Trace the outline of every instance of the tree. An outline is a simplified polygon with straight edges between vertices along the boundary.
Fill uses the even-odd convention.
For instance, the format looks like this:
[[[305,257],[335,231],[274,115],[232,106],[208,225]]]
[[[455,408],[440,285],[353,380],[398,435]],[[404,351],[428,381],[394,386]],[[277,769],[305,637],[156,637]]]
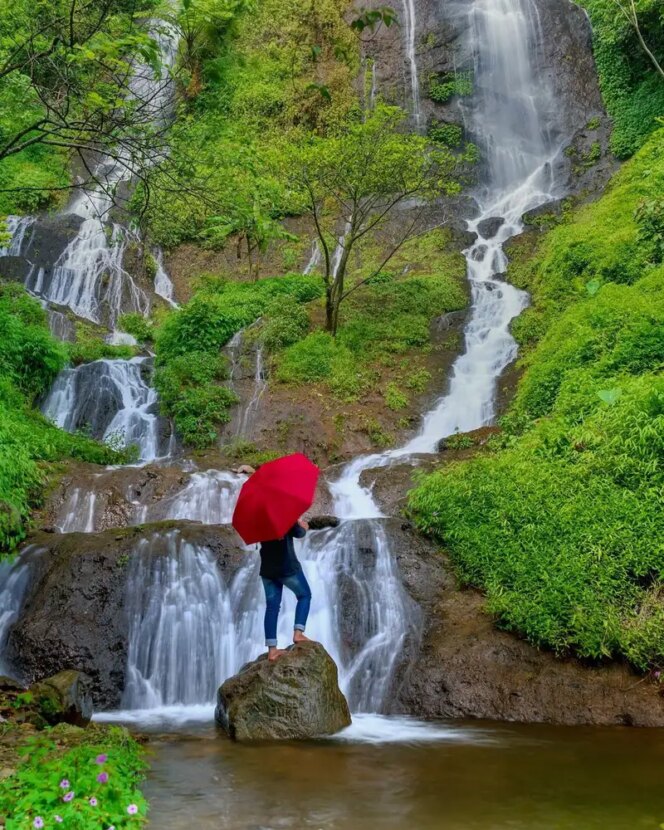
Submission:
[[[314,137],[299,147],[289,160],[291,186],[300,194],[302,211],[311,215],[322,256],[322,268],[326,291],[326,327],[334,336],[337,332],[340,306],[347,297],[379,273],[409,238],[419,233],[424,209],[435,198],[459,190],[452,176],[458,161],[448,150],[430,145],[424,137],[399,131],[406,116],[402,110],[380,104],[370,114],[344,125],[335,135],[325,138]],[[386,252],[378,267],[370,274],[347,286],[347,273],[351,255],[361,241],[370,236],[389,236]],[[390,234],[382,233],[390,224]]]
[[[155,0],[16,0],[0,11],[0,163],[40,147],[76,156],[87,182],[111,190],[108,178],[99,171],[92,160],[101,152],[121,170],[123,179],[141,176],[147,159],[154,163],[168,157],[165,136],[169,125],[159,111],[164,101],[163,86],[172,82],[168,69],[161,66],[157,38],[159,31],[146,31],[145,20],[153,11]],[[148,74],[157,82],[149,84],[139,82]],[[32,189],[28,187],[10,187],[5,190]]]
[[[639,11],[636,0],[611,0],[634,31],[641,47],[658,73],[659,73],[664,80],[664,69],[658,60],[656,56],[645,40],[640,24],[638,15]]]

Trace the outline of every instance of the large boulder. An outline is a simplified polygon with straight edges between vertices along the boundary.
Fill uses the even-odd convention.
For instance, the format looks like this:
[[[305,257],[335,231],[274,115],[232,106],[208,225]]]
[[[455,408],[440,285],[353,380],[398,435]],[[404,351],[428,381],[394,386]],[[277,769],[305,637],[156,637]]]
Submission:
[[[73,670],[65,670],[40,682],[30,689],[35,706],[48,724],[53,725],[64,722],[80,727],[85,727],[90,722],[93,712],[92,689],[92,681],[90,677],[82,672]]]
[[[215,718],[232,739],[240,741],[286,739],[304,739],[333,734],[350,725],[351,719],[348,704],[338,685],[337,665],[319,643],[305,642],[291,647],[275,661],[268,661],[266,654],[248,664],[236,675],[228,679],[218,690],[218,701]]]

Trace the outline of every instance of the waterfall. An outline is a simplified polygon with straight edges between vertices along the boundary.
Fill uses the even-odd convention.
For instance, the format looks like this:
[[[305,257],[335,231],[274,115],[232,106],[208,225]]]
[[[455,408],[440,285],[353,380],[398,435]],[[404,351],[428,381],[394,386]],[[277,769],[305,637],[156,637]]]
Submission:
[[[137,523],[184,519],[208,524],[221,525],[230,523],[239,491],[247,477],[233,473],[211,469],[204,472],[195,472],[181,491],[149,507],[141,507],[137,516]]]
[[[149,297],[123,265],[128,245],[141,245],[140,235],[135,231],[109,220],[115,204],[115,197],[118,187],[132,178],[131,169],[136,160],[121,155],[115,159],[102,155],[93,168],[93,176],[97,186],[79,190],[65,212],[84,219],[77,232],[50,269],[31,267],[25,282],[27,290],[52,304],[69,307],[76,315],[98,324],[106,324],[113,328],[122,312],[148,314],[150,306]],[[170,73],[176,61],[178,40],[176,30],[168,24],[155,20],[150,23],[150,35],[155,39],[161,59],[162,74],[157,76],[149,64],[139,61],[135,63],[129,85],[131,96],[137,100],[137,115],[143,123],[159,127],[166,124],[172,113],[174,102],[174,84]],[[24,256],[29,262],[31,239],[26,240],[26,231],[40,221],[35,217],[9,217],[8,228],[11,235],[10,246],[0,250],[0,256]],[[158,156],[138,160],[145,165],[152,164],[159,160]],[[167,278],[160,274],[160,287],[165,286]]]
[[[448,389],[424,417],[418,433],[401,448],[354,459],[331,486],[336,514],[345,520],[337,528],[310,533],[300,545],[300,556],[315,599],[307,629],[310,636],[323,642],[339,666],[340,683],[355,713],[385,710],[404,644],[419,631],[417,612],[401,585],[395,555],[371,489],[359,483],[363,472],[421,452],[433,452],[440,438],[490,423],[495,416],[495,389],[500,374],[516,355],[516,344],[509,331],[510,322],[526,306],[527,296],[502,280],[507,263],[502,245],[522,230],[521,214],[556,197],[551,166],[559,148],[551,144],[544,125],[551,102],[543,80],[535,75],[530,58],[536,48],[539,29],[531,0],[476,0],[470,5],[469,51],[474,57],[475,95],[464,111],[468,129],[480,146],[487,174],[485,184],[475,193],[480,214],[468,220],[468,227],[478,239],[465,251],[473,308],[465,332],[465,350],[455,363]],[[212,701],[215,684],[263,649],[261,623],[263,605],[255,563],[250,561],[237,572],[229,587],[223,585],[210,555],[179,550],[146,573],[130,581],[129,591],[148,590],[141,601],[130,600],[131,607],[155,610],[136,612],[131,635],[144,657],[133,656],[128,677],[151,678],[147,683],[132,680],[132,692],[124,703],[134,706]],[[177,655],[168,649],[164,635],[172,625],[173,637],[197,624],[195,611],[190,621],[185,620],[186,608],[208,584],[213,592],[211,616],[217,636],[210,641],[209,630],[192,635],[201,637],[198,662],[182,638]],[[286,591],[279,632],[282,643],[290,636],[294,600]],[[405,3],[409,62],[415,68],[413,3]],[[147,654],[155,654],[162,642],[159,670],[147,665]],[[340,236],[333,262],[339,264],[345,235]],[[203,680],[196,674],[199,662],[206,663],[208,672]]]
[[[411,97],[411,104],[415,129],[419,133],[422,123],[422,118],[416,48],[416,23],[415,4],[414,0],[402,0],[404,16],[404,23],[406,56],[410,75]]]
[[[0,257],[11,256],[20,256],[22,251],[27,231],[33,228],[35,221],[35,217],[29,216],[17,217],[19,216],[8,216],[6,220],[6,231],[9,236],[9,241],[8,245],[0,248]]]
[[[167,534],[168,554],[154,553],[155,537],[139,540],[131,557],[125,607],[130,623],[127,673],[122,705],[128,710],[162,710],[166,707],[211,706],[219,684],[264,650],[264,597],[258,574],[258,557],[248,551],[246,561],[225,582],[210,549],[187,542],[176,530]],[[300,557],[315,598],[306,630],[313,639],[322,641],[339,666],[339,682],[354,712],[375,712],[384,707],[405,638],[416,634],[417,610],[404,592],[394,558],[390,555],[386,532],[382,526],[348,521],[338,530],[312,532],[301,544]],[[278,636],[284,645],[291,640],[295,599],[285,591]]]
[[[40,551],[33,546],[28,546],[20,557],[13,561],[9,560],[0,561],[0,675],[13,677],[14,673],[11,666],[5,656],[7,642],[11,628],[17,620],[22,608],[29,583],[32,569],[31,562],[31,556]]]
[[[303,271],[303,274],[308,275],[314,272],[314,271],[320,264],[322,260],[322,256],[318,239],[313,240],[311,250],[310,257]]]
[[[262,344],[258,343],[255,347],[255,356],[252,397],[243,408],[236,432],[236,435],[245,437],[249,435],[262,397],[267,386],[267,380],[266,371],[264,363],[264,350]]]
[[[145,382],[143,372],[149,369],[149,358],[135,358],[131,360],[99,360],[61,371],[42,406],[42,412],[57,426],[70,432],[87,429],[92,437],[124,447],[138,446],[140,461],[147,461],[167,455],[170,449],[171,433],[167,420],[159,417],[156,391]]]
[[[553,105],[545,78],[535,74],[532,59],[541,37],[536,7],[532,0],[475,0],[470,9],[469,47],[474,59],[474,81],[477,92],[466,108],[467,127],[479,145],[487,173],[485,184],[475,194],[480,214],[467,221],[468,229],[476,233],[476,241],[465,251],[472,301],[471,316],[464,332],[465,350],[454,364],[448,390],[423,418],[419,433],[399,449],[354,459],[331,487],[339,516],[353,518],[382,515],[369,489],[360,485],[360,475],[366,470],[387,465],[415,453],[433,453],[440,439],[460,431],[469,431],[491,423],[495,417],[496,384],[501,373],[516,357],[517,345],[509,330],[510,322],[527,306],[528,296],[500,278],[508,266],[503,247],[506,241],[523,231],[522,214],[557,197],[552,164],[562,148],[551,141],[546,128],[547,117]]]
[[[174,287],[171,279],[166,270],[163,259],[163,252],[160,247],[153,250],[156,267],[156,271],[154,279],[154,290],[156,294],[164,299],[171,307],[178,308],[177,304],[174,300]]]
[[[224,583],[209,550],[184,541],[176,531],[168,535],[169,555],[152,555],[150,539],[141,539],[133,555],[126,604],[130,625],[127,678],[122,705],[129,709],[151,709],[171,705],[186,705],[212,703],[219,679],[230,675],[243,662],[252,657],[253,637],[243,630],[241,609],[249,610],[243,587],[250,588],[257,579],[247,580],[243,570],[238,574],[240,583],[229,587]]]

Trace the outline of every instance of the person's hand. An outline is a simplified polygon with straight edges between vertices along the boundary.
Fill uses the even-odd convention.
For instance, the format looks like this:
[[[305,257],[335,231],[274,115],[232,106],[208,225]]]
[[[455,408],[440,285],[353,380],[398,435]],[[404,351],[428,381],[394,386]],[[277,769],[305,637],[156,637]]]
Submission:
[[[309,529],[309,523],[304,519],[302,518],[298,520],[298,525],[304,529],[306,531],[310,530]]]

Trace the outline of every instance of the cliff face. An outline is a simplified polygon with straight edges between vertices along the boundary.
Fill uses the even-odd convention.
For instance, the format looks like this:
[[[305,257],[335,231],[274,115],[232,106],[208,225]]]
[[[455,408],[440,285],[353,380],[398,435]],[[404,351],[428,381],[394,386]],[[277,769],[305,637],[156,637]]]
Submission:
[[[533,55],[534,71],[541,75],[555,102],[548,115],[547,128],[554,141],[560,144],[557,179],[566,193],[586,195],[603,187],[616,165],[608,150],[610,126],[600,94],[592,48],[592,35],[590,23],[584,10],[568,0],[533,0],[529,12],[535,15],[541,32],[541,43]],[[475,59],[472,48],[472,18],[468,3],[460,1],[419,0],[415,5],[414,40],[420,95],[420,127],[423,131],[440,122],[467,127],[473,104],[473,94],[452,94],[444,104],[431,98],[431,84],[463,75],[472,80]],[[365,94],[372,88],[371,72],[375,72],[375,94],[412,112],[413,102],[410,61],[407,50],[406,2],[396,4],[400,25],[381,29],[364,45],[366,73]],[[477,141],[478,136],[466,131],[466,139]],[[481,163],[475,173],[481,182]]]

